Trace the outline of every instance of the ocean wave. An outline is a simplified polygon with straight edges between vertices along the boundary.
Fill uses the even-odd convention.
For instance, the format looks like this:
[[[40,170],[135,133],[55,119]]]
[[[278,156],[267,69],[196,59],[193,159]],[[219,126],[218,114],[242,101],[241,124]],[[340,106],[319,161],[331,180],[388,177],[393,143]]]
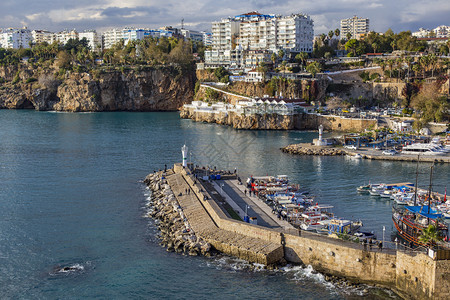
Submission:
[[[67,275],[73,275],[84,274],[88,269],[92,268],[92,264],[91,260],[83,263],[76,263],[64,265],[58,265],[54,267],[53,266],[53,270],[49,273],[50,276]]]

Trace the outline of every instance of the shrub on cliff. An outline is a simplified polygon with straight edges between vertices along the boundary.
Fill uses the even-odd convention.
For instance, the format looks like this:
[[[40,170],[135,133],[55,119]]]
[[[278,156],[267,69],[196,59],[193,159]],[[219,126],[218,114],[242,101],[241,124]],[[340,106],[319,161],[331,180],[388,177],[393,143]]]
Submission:
[[[12,81],[12,84],[16,84],[20,81],[20,77],[19,74],[20,76],[20,71],[17,71],[17,72]]]

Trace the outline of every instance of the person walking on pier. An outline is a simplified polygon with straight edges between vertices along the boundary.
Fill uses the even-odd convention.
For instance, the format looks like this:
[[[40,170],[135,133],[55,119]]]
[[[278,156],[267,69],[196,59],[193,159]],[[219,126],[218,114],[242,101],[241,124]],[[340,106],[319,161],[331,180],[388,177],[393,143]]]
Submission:
[[[245,189],[244,192],[245,195],[247,195],[247,189]]]
[[[380,252],[382,251],[383,244],[381,240],[378,245]]]

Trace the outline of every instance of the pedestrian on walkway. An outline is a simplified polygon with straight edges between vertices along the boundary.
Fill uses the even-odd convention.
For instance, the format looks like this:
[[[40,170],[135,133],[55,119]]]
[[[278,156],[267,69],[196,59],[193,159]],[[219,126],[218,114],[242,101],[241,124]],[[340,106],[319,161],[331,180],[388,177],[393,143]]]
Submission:
[[[245,195],[247,195],[247,189],[244,190]]]
[[[381,240],[378,245],[380,252],[382,251],[383,244]]]

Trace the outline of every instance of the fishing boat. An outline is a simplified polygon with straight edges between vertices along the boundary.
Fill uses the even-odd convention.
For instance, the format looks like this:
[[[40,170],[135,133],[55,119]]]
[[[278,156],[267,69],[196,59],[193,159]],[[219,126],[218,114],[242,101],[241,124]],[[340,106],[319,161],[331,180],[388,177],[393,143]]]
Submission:
[[[368,194],[371,189],[371,185],[369,183],[368,185],[364,185],[357,187],[357,191],[361,193]]]
[[[326,220],[319,222],[323,225],[323,229],[328,232],[329,235],[336,234],[345,234],[352,235],[358,231],[363,225],[361,221],[356,221],[346,220],[335,218],[331,218],[333,219]]]

